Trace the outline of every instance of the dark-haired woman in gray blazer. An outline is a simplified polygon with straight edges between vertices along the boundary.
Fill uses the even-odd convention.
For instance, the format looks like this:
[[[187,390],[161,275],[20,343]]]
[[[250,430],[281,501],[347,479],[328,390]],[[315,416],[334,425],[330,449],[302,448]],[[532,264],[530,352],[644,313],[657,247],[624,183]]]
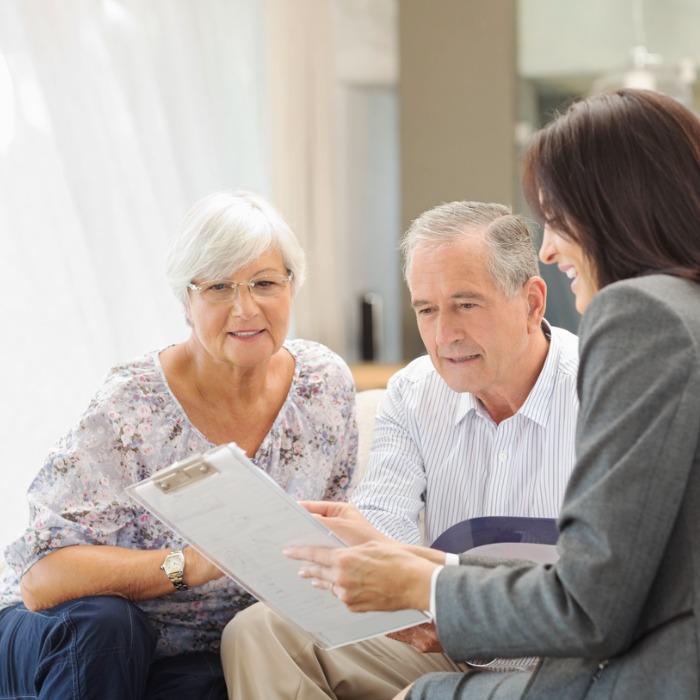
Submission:
[[[537,134],[524,157],[523,182],[527,201],[545,227],[540,256],[544,263],[555,263],[570,280],[582,321],[580,326],[579,411],[576,461],[559,520],[558,562],[549,565],[475,560],[462,554],[459,566],[445,566],[444,556],[427,550],[374,542],[340,550],[297,549],[290,554],[305,561],[301,574],[330,589],[353,610],[429,608],[433,611],[441,645],[453,659],[541,656],[534,672],[425,675],[397,697],[442,699],[519,698],[573,700],[579,698],[700,699],[700,121],[687,109],[670,98],[651,92],[625,89],[579,101]]]

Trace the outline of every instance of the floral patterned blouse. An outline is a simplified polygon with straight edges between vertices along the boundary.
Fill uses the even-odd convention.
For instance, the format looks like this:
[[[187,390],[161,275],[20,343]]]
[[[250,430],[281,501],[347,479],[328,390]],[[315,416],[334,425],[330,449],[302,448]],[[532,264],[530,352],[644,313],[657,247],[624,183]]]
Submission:
[[[215,447],[191,423],[169,388],[156,351],[112,368],[77,425],[54,448],[28,490],[30,523],[24,534],[5,549],[8,566],[0,583],[0,609],[20,602],[19,577],[45,554],[61,547],[84,544],[104,544],[137,549],[177,549],[187,545],[164,524],[130,500],[124,488],[175,462]],[[357,435],[353,377],[344,361],[323,345],[303,340],[290,340],[284,346],[295,357],[295,371],[288,397],[253,460],[296,499],[346,500],[356,459]],[[222,629],[235,613],[254,602],[252,597],[225,577],[195,588],[139,603],[159,631],[157,654],[167,656],[189,651],[218,650]]]

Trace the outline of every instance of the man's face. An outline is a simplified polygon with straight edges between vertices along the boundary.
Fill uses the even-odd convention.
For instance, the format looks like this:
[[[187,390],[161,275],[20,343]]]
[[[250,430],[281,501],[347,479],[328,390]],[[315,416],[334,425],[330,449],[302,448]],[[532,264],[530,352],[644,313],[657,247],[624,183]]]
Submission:
[[[459,392],[471,392],[483,401],[490,396],[509,392],[518,383],[527,362],[529,308],[526,284],[513,299],[508,299],[492,280],[488,268],[486,244],[480,236],[464,238],[446,245],[423,244],[414,251],[409,279],[412,305],[415,311],[420,335],[437,371],[452,390]]]

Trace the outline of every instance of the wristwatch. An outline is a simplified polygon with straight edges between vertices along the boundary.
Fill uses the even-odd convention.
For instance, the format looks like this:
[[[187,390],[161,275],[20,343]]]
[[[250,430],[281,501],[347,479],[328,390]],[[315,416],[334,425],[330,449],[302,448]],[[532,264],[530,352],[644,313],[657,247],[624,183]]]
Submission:
[[[183,579],[185,563],[185,557],[182,550],[174,550],[169,553],[160,567],[169,578],[176,590],[181,591],[189,588]]]

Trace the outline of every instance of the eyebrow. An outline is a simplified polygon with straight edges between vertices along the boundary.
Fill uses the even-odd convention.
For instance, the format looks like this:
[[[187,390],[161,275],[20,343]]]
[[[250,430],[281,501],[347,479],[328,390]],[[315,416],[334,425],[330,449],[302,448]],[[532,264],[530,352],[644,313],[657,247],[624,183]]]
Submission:
[[[277,274],[284,275],[284,272],[280,272],[274,267],[270,267],[263,269],[256,272],[252,275],[251,279],[258,276],[270,274]],[[285,271],[287,271],[287,268],[283,266]]]
[[[257,277],[266,275],[271,274],[278,274],[284,276],[287,271],[287,268],[284,268],[285,272],[280,272],[273,267],[269,267],[257,271],[251,274],[251,277],[248,279],[254,279]],[[227,278],[220,278],[220,281],[235,281],[230,278],[226,277]]]
[[[449,299],[458,300],[469,300],[484,301],[486,297],[484,295],[474,292],[458,292],[451,295]],[[415,308],[421,306],[430,305],[433,301],[421,299],[411,299],[411,306]]]

